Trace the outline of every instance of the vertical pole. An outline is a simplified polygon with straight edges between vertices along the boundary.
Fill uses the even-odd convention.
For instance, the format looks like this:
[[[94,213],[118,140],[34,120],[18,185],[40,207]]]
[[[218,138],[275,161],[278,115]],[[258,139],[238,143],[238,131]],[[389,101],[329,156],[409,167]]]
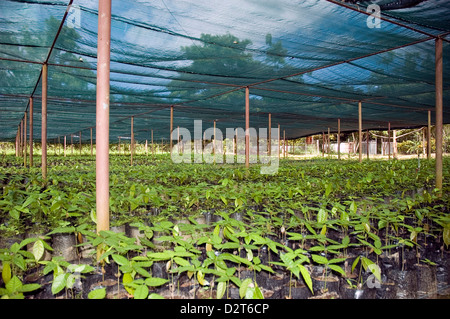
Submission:
[[[391,135],[390,122],[388,122],[388,158],[390,161],[391,157]]]
[[[27,165],[27,112],[25,112],[24,115],[24,167],[28,166]]]
[[[271,154],[271,113],[269,113],[268,118],[268,155],[270,158]]]
[[[435,41],[435,75],[436,97],[435,113],[436,118],[435,127],[436,131],[435,135],[436,143],[435,167],[436,175],[436,186],[439,190],[438,196],[441,197],[442,195],[443,177],[443,158],[442,160],[443,152],[443,49],[442,38],[437,38]]]
[[[172,145],[173,147],[172,139],[173,123],[173,106],[171,106],[170,109],[170,132],[169,136],[170,146],[170,155],[172,155]]]
[[[249,87],[246,87],[245,90],[245,164],[248,169],[249,165],[249,161],[250,145],[250,138],[249,133],[250,135],[249,126]]]
[[[277,146],[278,152],[278,159],[280,159],[280,141],[281,137],[280,130],[280,124],[278,124],[278,148]]]
[[[133,165],[133,161],[134,145],[134,118],[132,115],[131,120],[131,133],[130,150],[130,163],[131,167]]]
[[[431,110],[428,110],[428,117],[427,134],[427,159],[430,159],[431,155]]]
[[[361,101],[359,101],[358,104],[358,119],[359,143],[359,162],[362,162],[362,112]]]
[[[110,93],[110,50],[111,28],[111,0],[99,0],[98,15],[98,34],[97,57],[97,86],[96,109],[96,144],[97,148],[96,153],[96,202],[97,224],[97,232],[104,230],[109,230],[109,113],[110,101],[109,97]]]
[[[33,98],[30,98],[29,111],[29,131],[30,149],[30,155],[29,166],[32,167],[33,165]]]
[[[42,107],[41,116],[41,140],[42,148],[41,165],[42,177],[45,181],[47,178],[47,82],[48,68],[46,62],[42,67],[42,98],[41,109]]]
[[[338,160],[340,160],[340,134],[341,136],[340,129],[341,129],[340,126],[340,119],[338,119],[338,127],[337,142],[337,146]]]
[[[93,156],[93,130],[94,129],[90,128],[90,142],[91,152],[91,156]]]
[[[66,136],[64,136],[64,157],[66,157]]]

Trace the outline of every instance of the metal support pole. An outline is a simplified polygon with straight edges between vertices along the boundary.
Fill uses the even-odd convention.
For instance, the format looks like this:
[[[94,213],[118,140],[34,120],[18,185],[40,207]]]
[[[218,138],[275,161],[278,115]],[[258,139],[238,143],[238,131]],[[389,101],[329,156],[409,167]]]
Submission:
[[[47,83],[48,77],[48,67],[46,63],[42,67],[42,79],[41,77],[42,85],[42,98],[41,109],[42,107],[41,116],[41,143],[42,147],[41,164],[42,177],[45,181],[47,178],[47,93],[48,81]]]
[[[25,112],[24,115],[24,167],[28,166],[27,165],[27,112]]]
[[[435,110],[436,114],[436,120],[435,127],[436,131],[435,135],[436,143],[435,167],[436,175],[436,186],[439,190],[438,196],[441,197],[442,195],[443,177],[443,158],[442,160],[443,152],[443,49],[442,38],[437,38],[435,42],[435,72],[436,100]]]
[[[245,90],[245,164],[248,169],[249,166],[250,144],[250,140],[249,121],[249,87],[246,87]]]
[[[29,111],[29,136],[30,146],[30,150],[29,157],[30,155],[29,166],[32,167],[33,165],[33,98],[30,98]]]
[[[430,159],[431,157],[431,112],[432,111],[428,110],[428,117],[427,134],[427,159]]]
[[[131,134],[130,151],[130,163],[131,167],[133,165],[133,161],[134,145],[134,118],[132,115],[131,120]]]
[[[270,158],[271,154],[271,113],[269,113],[268,118],[268,155]]]
[[[278,124],[278,148],[277,146],[278,152],[278,159],[280,159],[280,141],[281,137],[280,130],[280,124]]]
[[[170,132],[169,136],[170,148],[170,155],[172,155],[172,150],[173,144],[172,139],[173,123],[173,106],[171,106],[170,109]]]
[[[359,162],[362,162],[362,112],[361,101],[359,101],[358,104],[358,122],[359,140]]]
[[[97,148],[96,153],[96,202],[97,224],[97,232],[105,230],[109,230],[109,133],[110,83],[110,50],[111,28],[111,0],[99,0],[98,15],[98,34],[97,57],[97,85],[96,108],[96,144]]]

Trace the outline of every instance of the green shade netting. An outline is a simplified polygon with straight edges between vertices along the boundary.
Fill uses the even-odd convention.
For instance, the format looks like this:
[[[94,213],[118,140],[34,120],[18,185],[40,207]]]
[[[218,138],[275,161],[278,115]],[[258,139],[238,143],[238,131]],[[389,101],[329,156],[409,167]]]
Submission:
[[[226,128],[245,127],[245,86],[250,90],[250,126],[257,129],[268,127],[268,113],[272,115],[272,127],[279,125],[289,139],[335,129],[340,118],[342,131],[358,130],[358,101],[362,101],[363,129],[386,129],[389,121],[394,129],[427,125],[428,110],[435,110],[435,36],[442,36],[444,55],[444,123],[450,123],[449,65],[446,60],[450,52],[448,41],[450,5],[448,1],[381,0],[377,1],[333,1],[315,0],[299,1],[277,0],[184,1],[180,0],[112,1],[110,140],[130,137],[131,116],[134,117],[135,138],[140,141],[150,139],[152,130],[155,141],[169,138],[170,106],[174,106],[174,128],[183,127],[193,131],[194,120],[203,120],[203,129],[212,127],[214,120],[225,135]],[[98,13],[97,1],[0,1],[0,141],[14,140],[20,122],[29,106],[29,98],[33,96],[35,141],[40,140],[41,118],[41,69],[44,62],[48,62],[48,139],[82,133],[82,140],[89,141],[91,128],[95,131],[97,33]],[[368,27],[373,20],[365,11],[371,3],[379,6],[382,19],[378,28]],[[62,29],[58,31],[67,9]]]

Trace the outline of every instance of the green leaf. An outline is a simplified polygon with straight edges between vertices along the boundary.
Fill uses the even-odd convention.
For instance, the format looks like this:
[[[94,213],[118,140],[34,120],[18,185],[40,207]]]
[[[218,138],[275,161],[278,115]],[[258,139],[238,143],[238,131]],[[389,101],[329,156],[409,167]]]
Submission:
[[[43,257],[45,250],[44,246],[43,241],[39,239],[40,240],[35,241],[33,245],[32,252],[34,256],[36,261],[38,261]]]
[[[252,279],[250,278],[248,278],[243,281],[242,281],[241,285],[239,289],[240,298],[244,298],[246,295],[248,287],[252,281]]]
[[[450,225],[446,225],[446,226],[443,231],[443,238],[444,242],[447,247],[450,245]]]
[[[164,299],[164,297],[156,293],[153,293],[149,295],[148,299]]]
[[[112,257],[113,259],[118,265],[123,266],[129,265],[129,263],[128,259],[123,256],[116,254],[112,254]]]
[[[51,290],[54,295],[58,294],[61,290],[65,288],[66,284],[66,273],[61,273],[54,278],[52,285]]]
[[[308,271],[303,265],[299,264],[298,266],[301,274],[305,282],[312,293],[313,293],[312,280],[310,275]]]
[[[32,284],[24,284],[20,290],[22,292],[30,292],[38,289],[42,286],[39,284],[36,283]]]
[[[360,256],[358,256],[354,261],[352,265],[351,271],[353,272],[358,263],[360,259]]]
[[[257,284],[256,283],[255,281],[255,285],[253,297],[255,299],[264,299],[264,296],[261,290]]]
[[[339,273],[343,276],[346,277],[346,273],[345,272],[340,266],[331,264],[327,266],[329,267],[329,268]]]
[[[88,299],[104,299],[106,296],[106,288],[101,288],[97,289],[90,291],[88,295]]]
[[[313,260],[314,261],[319,264],[328,264],[328,259],[322,256],[313,254],[311,256]]]
[[[14,275],[8,282],[5,286],[8,292],[11,293],[19,292],[22,287],[22,283],[20,279],[16,276]]]
[[[149,293],[149,290],[147,286],[145,285],[139,285],[136,289],[134,293],[134,299],[146,299]]]
[[[216,298],[218,299],[222,299],[226,291],[226,289],[227,283],[224,281],[217,283],[217,287]]]
[[[10,280],[12,275],[10,263],[8,262],[3,262],[2,278],[4,283],[7,284]]]
[[[322,208],[320,208],[317,216],[317,222],[319,223],[323,223],[327,221],[328,217],[328,212]]]
[[[150,277],[145,279],[145,284],[148,286],[155,287],[163,285],[168,282],[168,280],[163,278],[154,277]]]

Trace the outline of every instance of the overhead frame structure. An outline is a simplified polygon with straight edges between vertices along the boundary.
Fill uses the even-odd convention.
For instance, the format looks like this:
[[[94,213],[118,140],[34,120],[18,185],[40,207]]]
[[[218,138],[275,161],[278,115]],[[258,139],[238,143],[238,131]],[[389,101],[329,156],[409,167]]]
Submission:
[[[98,150],[106,141],[113,142],[130,134],[130,120],[133,124],[131,140],[142,140],[167,138],[174,126],[192,130],[194,120],[203,120],[205,129],[210,125],[222,130],[231,127],[267,127],[269,121],[281,128],[288,139],[319,133],[327,129],[333,132],[391,129],[430,125],[430,118],[434,119],[438,147],[436,173],[441,174],[441,164],[442,123],[450,123],[449,66],[443,57],[449,54],[450,22],[446,18],[450,12],[450,2],[434,0],[420,1],[398,0],[348,1],[328,0],[288,1],[230,1],[217,3],[213,1],[168,0],[135,2],[124,0],[111,5],[109,89],[99,97],[99,84],[101,64],[97,40],[100,34],[99,3],[86,0],[45,0],[13,1],[0,1],[0,141],[17,141],[22,146],[25,118],[29,114],[30,140],[46,144],[48,139],[79,135],[80,142],[94,139]],[[98,132],[99,99],[108,103],[108,131]],[[42,172],[46,175],[45,146],[42,155]],[[92,138],[81,132],[94,130]],[[40,136],[31,135],[34,129],[42,132]]]
[[[265,1],[229,1],[225,4],[212,1],[162,1],[124,1],[112,4],[110,141],[117,141],[119,136],[129,136],[130,120],[133,115],[135,139],[142,142],[149,138],[152,129],[156,140],[168,137],[171,109],[175,125],[192,129],[193,119],[203,119],[205,128],[216,120],[218,129],[229,127],[245,127],[245,89],[249,89],[250,127],[267,127],[267,115],[271,114],[273,123],[280,124],[288,139],[322,132],[329,127],[336,133],[339,118],[342,132],[358,130],[358,103],[362,103],[364,129],[386,129],[390,121],[392,128],[412,127],[426,124],[429,110],[435,119],[434,76],[434,40],[442,38],[444,57],[449,50],[448,41],[449,23],[445,18],[450,12],[450,4],[444,1],[424,1],[413,7],[386,11],[392,1]],[[13,140],[20,122],[30,105],[30,98],[34,98],[35,130],[40,130],[42,65],[48,66],[48,138],[52,139],[78,133],[95,128],[97,51],[96,47],[98,4],[92,1],[66,0],[42,1],[1,1],[0,61],[2,76],[0,82],[0,140]],[[443,122],[449,124],[448,95],[449,85],[445,75],[450,73],[448,64],[443,64]],[[369,28],[373,13],[366,9],[372,2],[380,5],[380,28]],[[83,134],[85,141],[89,140],[89,134]]]

